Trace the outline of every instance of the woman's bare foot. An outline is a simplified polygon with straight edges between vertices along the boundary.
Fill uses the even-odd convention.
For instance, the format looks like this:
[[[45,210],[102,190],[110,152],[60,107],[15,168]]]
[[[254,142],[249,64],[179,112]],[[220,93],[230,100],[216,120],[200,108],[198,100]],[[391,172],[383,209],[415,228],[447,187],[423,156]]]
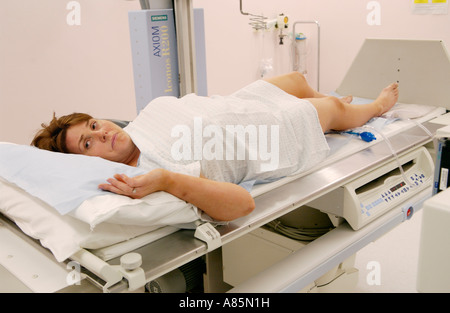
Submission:
[[[378,97],[374,102],[375,105],[378,106],[380,112],[378,116],[379,116],[390,110],[397,102],[399,96],[398,83],[393,83],[383,89]]]

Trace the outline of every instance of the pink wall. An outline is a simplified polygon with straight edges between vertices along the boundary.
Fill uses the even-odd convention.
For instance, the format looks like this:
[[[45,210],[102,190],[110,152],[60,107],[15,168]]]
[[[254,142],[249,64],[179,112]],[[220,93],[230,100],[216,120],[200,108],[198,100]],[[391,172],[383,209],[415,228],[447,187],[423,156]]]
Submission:
[[[72,1],[56,0],[1,0],[0,5],[0,140],[25,144],[29,143],[42,122],[48,122],[55,111],[58,116],[76,111],[85,112],[101,117],[130,119],[135,116],[134,93],[127,11],[141,8],[138,1],[110,0],[80,0],[75,2],[80,4],[80,25],[68,25],[67,18],[73,10],[65,7]]]
[[[342,1],[330,0],[279,0],[275,1],[243,0],[244,11],[273,18],[280,13],[289,14],[291,22],[302,20],[318,20],[321,26],[321,59],[320,88],[322,92],[328,92],[336,89],[362,44],[365,38],[437,39],[443,39],[450,48],[450,15],[415,15],[411,13],[412,0],[381,0],[377,1],[361,0],[346,0]],[[288,50],[290,46],[290,40],[283,46],[279,46],[273,33],[255,33],[248,24],[248,18],[240,14],[238,1],[206,0],[195,0],[194,5],[205,8],[207,29],[207,50],[208,80],[210,93],[227,93],[258,77],[260,61],[264,58],[272,58],[274,65],[272,75],[286,72],[291,70]],[[309,48],[308,63],[310,84],[316,86],[316,27],[308,26],[295,28],[307,34]],[[380,9],[380,25],[369,25],[367,21],[368,16],[374,9],[366,9],[369,2],[376,2]]]
[[[49,121],[54,111],[58,115],[79,111],[87,112],[98,117],[131,119],[135,117],[134,92],[128,31],[127,11],[140,9],[138,1],[110,0],[79,0],[81,16],[81,25],[68,25],[66,18],[70,12],[65,6],[71,1],[57,0],[1,0],[0,5],[0,140],[25,144],[29,142],[41,122]],[[321,23],[321,75],[320,84],[322,93],[332,91],[338,86],[351,62],[366,37],[385,38],[443,39],[449,48],[450,42],[450,15],[411,15],[411,0],[379,0],[381,25],[369,26],[366,20],[370,11],[366,7],[370,0],[243,0],[244,11],[265,15],[271,19],[280,13],[290,15],[290,22],[315,19]],[[275,32],[254,32],[248,24],[248,18],[239,12],[239,0],[194,0],[194,6],[205,8],[206,25],[208,86],[210,94],[227,94],[260,77],[259,67],[262,59],[272,59],[273,68],[272,75],[290,71],[290,43],[280,46]],[[316,31],[314,27],[306,26],[301,29],[309,37],[308,78],[315,86],[315,49]]]

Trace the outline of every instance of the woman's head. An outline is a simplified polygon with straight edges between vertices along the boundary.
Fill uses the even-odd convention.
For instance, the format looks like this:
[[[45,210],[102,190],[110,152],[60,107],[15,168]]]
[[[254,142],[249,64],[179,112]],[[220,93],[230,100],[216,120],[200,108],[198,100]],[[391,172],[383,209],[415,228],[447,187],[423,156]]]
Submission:
[[[66,142],[66,135],[67,131],[71,126],[82,123],[85,123],[93,117],[84,113],[75,113],[68,115],[57,118],[54,113],[52,120],[48,125],[44,123],[41,124],[42,129],[37,133],[30,144],[39,148],[56,152],[70,153],[67,147]]]
[[[32,145],[42,149],[59,152],[67,153],[82,154],[92,156],[97,156],[112,161],[131,165],[135,165],[139,156],[139,151],[129,136],[123,129],[112,122],[107,120],[96,119],[87,114],[81,113],[75,113],[58,118],[54,117],[48,125],[42,124],[43,129],[39,131],[33,140]]]

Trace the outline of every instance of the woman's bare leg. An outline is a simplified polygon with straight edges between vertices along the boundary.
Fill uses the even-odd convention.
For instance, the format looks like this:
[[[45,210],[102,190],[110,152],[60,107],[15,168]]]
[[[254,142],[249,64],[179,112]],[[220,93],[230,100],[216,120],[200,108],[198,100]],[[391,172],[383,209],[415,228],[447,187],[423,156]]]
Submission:
[[[361,105],[353,105],[335,97],[314,98],[308,99],[316,108],[321,125],[323,131],[334,130],[343,130],[358,127],[363,125],[369,120],[374,117],[379,116],[388,111],[397,102],[399,93],[397,83],[393,83],[383,89],[376,100],[372,103]]]
[[[291,72],[291,73],[265,79],[268,82],[276,86],[286,92],[290,94],[299,98],[318,98],[325,97],[325,95],[321,94],[315,90],[311,87],[309,85],[305,78],[301,73],[297,72]]]
[[[394,83],[384,88],[376,100],[370,104],[360,105],[349,104],[352,100],[352,96],[347,96],[340,99],[335,97],[330,97],[320,93],[313,89],[307,82],[304,76],[301,73],[295,72],[266,79],[266,81],[274,85],[288,93],[299,98],[307,98],[316,108],[323,131],[334,130],[343,130],[358,127],[363,125],[372,118],[381,115],[390,109],[398,101],[398,84]]]
[[[309,85],[306,79],[301,73],[297,72],[293,72],[286,74],[265,79],[266,81],[276,86],[286,92],[290,94],[299,98],[322,98],[327,96],[315,90]],[[353,96],[347,96],[340,99],[343,101],[349,103],[353,100]]]

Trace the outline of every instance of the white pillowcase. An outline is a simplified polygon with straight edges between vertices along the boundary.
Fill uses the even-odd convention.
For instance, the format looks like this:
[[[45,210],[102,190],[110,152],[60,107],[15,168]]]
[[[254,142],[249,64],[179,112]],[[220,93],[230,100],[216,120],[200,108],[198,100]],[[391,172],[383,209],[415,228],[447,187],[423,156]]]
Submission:
[[[0,184],[0,212],[10,218],[28,235],[38,240],[53,253],[58,261],[63,261],[82,248],[98,249],[131,239],[139,235],[170,226],[169,231],[165,230],[160,233],[165,235],[179,228],[195,228],[195,222],[200,219],[206,221],[215,222],[194,206],[166,192],[157,192],[140,199],[132,199],[128,197],[98,190],[97,184],[116,173],[123,173],[129,171],[128,175],[137,174],[142,170],[97,158],[93,158],[79,155],[68,155],[10,143],[0,142],[2,153]]]
[[[180,228],[193,228],[200,215],[198,210],[190,204],[164,192],[158,192],[138,200],[113,194],[98,196],[86,200],[72,213],[65,215],[61,215],[52,207],[43,201],[29,194],[20,188],[0,177],[0,212],[12,220],[28,235],[40,241],[42,245],[50,250],[58,261],[63,261],[82,248],[91,249],[97,249],[112,245],[164,227],[171,227],[173,231],[165,230],[161,233],[165,235]],[[154,236],[155,241],[159,236]]]
[[[16,186],[0,178],[0,212],[7,216],[17,224],[27,235],[40,241],[42,245],[50,250],[58,261],[63,261],[78,251],[83,248],[90,249],[95,249],[107,246],[130,239],[142,234],[155,230],[161,226],[126,226],[117,224],[103,223],[94,229],[87,224],[69,215],[61,215],[53,208],[39,199],[28,194],[24,191]]]
[[[195,221],[201,218],[200,211],[194,206],[166,192],[156,192],[140,199],[133,199],[128,197],[110,193],[105,195],[97,196],[84,201],[81,205],[69,214],[74,217],[89,224],[91,228],[95,228],[105,222],[125,225],[148,226],[156,226],[175,225],[185,228],[195,228]]]
[[[49,204],[62,214],[66,214],[79,206],[83,201],[93,197],[110,193],[97,188],[100,183],[104,183],[106,179],[122,173],[132,177],[146,173],[142,169],[115,162],[110,161],[97,157],[92,157],[79,154],[68,154],[43,150],[31,146],[0,142],[0,176]]]

